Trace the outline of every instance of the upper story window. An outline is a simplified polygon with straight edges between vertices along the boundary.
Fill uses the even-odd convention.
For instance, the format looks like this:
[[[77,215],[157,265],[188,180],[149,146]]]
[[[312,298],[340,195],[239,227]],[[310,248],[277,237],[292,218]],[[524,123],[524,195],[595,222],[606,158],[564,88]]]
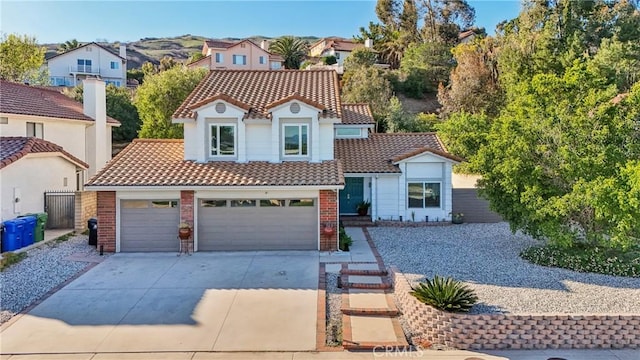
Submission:
[[[265,58],[264,56],[260,56],[259,59],[259,64],[265,64]]]
[[[285,157],[289,156],[293,157],[308,156],[308,124],[286,124],[284,127],[283,154]]]
[[[408,208],[437,208],[441,207],[441,184],[438,182],[409,182],[407,191],[408,195]]]
[[[271,61],[270,67],[272,70],[276,70],[281,69],[282,66],[280,62],[274,61],[272,63]]]
[[[43,123],[26,122],[26,136],[29,137],[35,137],[43,139]]]
[[[240,65],[246,65],[247,63],[246,59],[246,55],[233,55],[233,64]]]
[[[357,138],[361,137],[362,133],[361,132],[361,128],[336,128],[336,137],[341,138]]]
[[[223,55],[222,53],[215,53],[215,62],[218,63],[222,63],[224,62]]]
[[[110,64],[110,69],[112,69],[116,70],[120,68],[120,66],[119,62],[115,61],[111,61]]]
[[[225,156],[230,157],[236,156],[236,124],[210,124],[210,156],[217,157]]]
[[[78,67],[77,71],[80,72],[86,72],[91,73],[92,67],[92,60],[88,59],[77,59],[77,67]]]

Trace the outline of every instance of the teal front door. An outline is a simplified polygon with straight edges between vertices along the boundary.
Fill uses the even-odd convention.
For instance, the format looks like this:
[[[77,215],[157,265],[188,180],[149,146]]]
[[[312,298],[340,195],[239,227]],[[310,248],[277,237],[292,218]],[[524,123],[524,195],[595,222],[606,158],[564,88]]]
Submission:
[[[357,178],[351,177],[345,177],[345,185],[344,189],[340,191],[340,197],[339,199],[340,203],[339,207],[340,211],[340,214],[353,214],[357,213],[356,205],[363,201],[363,184],[364,182],[362,177]]]

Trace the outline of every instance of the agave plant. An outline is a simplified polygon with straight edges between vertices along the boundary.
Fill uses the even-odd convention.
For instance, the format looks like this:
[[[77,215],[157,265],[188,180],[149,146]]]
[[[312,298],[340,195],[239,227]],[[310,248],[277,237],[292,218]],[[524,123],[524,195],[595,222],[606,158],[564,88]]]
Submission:
[[[478,300],[474,290],[465,285],[461,282],[450,277],[444,278],[436,275],[432,280],[426,279],[426,283],[419,283],[417,287],[412,290],[410,294],[416,297],[419,301],[432,306],[438,309],[449,312],[468,312]]]

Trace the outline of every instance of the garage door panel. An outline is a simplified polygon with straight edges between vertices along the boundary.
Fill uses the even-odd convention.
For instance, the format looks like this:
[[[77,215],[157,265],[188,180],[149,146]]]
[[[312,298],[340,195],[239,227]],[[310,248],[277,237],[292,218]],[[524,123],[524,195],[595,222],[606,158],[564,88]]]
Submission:
[[[223,250],[317,250],[318,222],[317,199],[312,207],[259,207],[203,207],[201,202],[198,212],[198,249],[202,251]]]
[[[178,206],[162,208],[152,207],[152,201],[148,200],[123,200],[120,212],[120,252],[164,252],[179,251],[179,242],[177,239],[177,227],[180,219]],[[128,205],[135,202],[135,208],[128,207]],[[172,200],[176,204],[178,200]],[[143,208],[146,203],[147,207]]]

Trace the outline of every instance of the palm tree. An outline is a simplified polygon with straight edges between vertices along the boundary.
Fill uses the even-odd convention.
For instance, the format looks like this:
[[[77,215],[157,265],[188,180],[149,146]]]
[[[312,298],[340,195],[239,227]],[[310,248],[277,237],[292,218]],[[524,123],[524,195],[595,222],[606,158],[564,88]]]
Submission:
[[[71,50],[75,49],[81,46],[83,44],[81,44],[76,40],[78,39],[73,39],[65,42],[59,45],[57,52],[60,53],[64,53]]]
[[[269,47],[269,51],[275,54],[282,56],[284,60],[284,66],[288,69],[298,69],[306,56],[308,48],[308,43],[299,38],[296,38],[292,36],[284,36],[274,41]]]

